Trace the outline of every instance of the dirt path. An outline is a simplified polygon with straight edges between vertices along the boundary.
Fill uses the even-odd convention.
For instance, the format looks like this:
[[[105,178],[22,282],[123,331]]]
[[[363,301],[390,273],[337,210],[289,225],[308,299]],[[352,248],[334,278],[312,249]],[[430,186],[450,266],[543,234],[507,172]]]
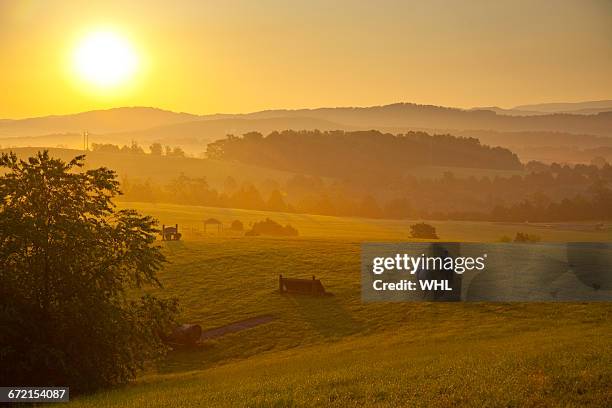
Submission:
[[[261,315],[255,317],[242,320],[223,326],[203,331],[200,340],[206,340],[215,338],[220,337],[226,334],[240,331],[261,325],[267,323],[276,319],[276,317],[272,315]]]

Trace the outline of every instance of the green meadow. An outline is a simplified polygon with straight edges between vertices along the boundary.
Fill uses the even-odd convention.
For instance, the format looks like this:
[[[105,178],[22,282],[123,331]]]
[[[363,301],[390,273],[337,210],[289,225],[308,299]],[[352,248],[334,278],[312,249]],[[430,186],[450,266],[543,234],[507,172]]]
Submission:
[[[298,229],[301,239],[317,238],[330,241],[339,240],[362,242],[367,241],[402,241],[411,240],[409,226],[422,220],[395,220],[315,215],[223,208],[154,203],[119,202],[119,208],[134,208],[159,220],[160,224],[173,225],[177,223],[188,241],[207,238],[234,237],[242,237],[242,234],[233,234],[227,229],[233,220],[242,220],[246,230],[251,223],[270,218],[282,224],[290,224]],[[441,241],[497,242],[503,235],[513,237],[517,232],[521,232],[538,235],[543,242],[606,241],[612,240],[612,226],[608,225],[600,230],[596,230],[595,223],[529,224],[453,221],[426,221],[436,228]],[[203,220],[214,217],[225,224],[224,233],[219,235],[215,226],[209,226],[204,234]]]
[[[158,294],[178,297],[182,307],[181,321],[200,324],[204,330],[261,315],[272,315],[274,321],[206,341],[199,348],[173,351],[130,386],[72,399],[71,407],[135,407],[246,406],[269,407],[304,406],[458,406],[610,406],[612,402],[612,303],[362,303],[360,296],[360,243],[366,241],[409,240],[409,221],[359,219],[159,204],[121,203],[122,207],[136,208],[168,225],[178,224],[185,234],[181,242],[160,242],[169,261],[159,277],[164,287]],[[543,241],[606,241],[612,239],[610,230],[597,231],[588,224],[562,225],[521,225],[461,222],[432,222],[442,240],[493,241],[520,231],[541,236]],[[250,237],[227,230],[230,222],[238,218],[247,226],[266,217],[297,227],[301,236],[293,238]],[[278,294],[278,275],[307,278],[316,275],[333,296],[319,298]],[[204,233],[202,220],[213,217],[221,220],[227,228],[221,234],[212,226]]]

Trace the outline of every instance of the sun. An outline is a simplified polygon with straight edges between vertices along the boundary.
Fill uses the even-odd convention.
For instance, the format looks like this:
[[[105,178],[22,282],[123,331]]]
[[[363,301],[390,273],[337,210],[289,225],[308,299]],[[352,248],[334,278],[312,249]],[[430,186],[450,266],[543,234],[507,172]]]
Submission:
[[[113,32],[100,31],[89,34],[77,46],[74,53],[74,67],[79,77],[89,83],[101,89],[113,88],[128,81],[134,74],[138,67],[138,60],[137,55],[128,40]]]

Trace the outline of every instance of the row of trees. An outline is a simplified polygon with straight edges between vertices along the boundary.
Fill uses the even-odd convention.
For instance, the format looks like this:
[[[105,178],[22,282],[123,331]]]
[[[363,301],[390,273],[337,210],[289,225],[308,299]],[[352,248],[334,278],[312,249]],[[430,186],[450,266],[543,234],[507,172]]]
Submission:
[[[123,199],[131,201],[165,202],[197,205],[344,216],[359,216],[377,218],[410,218],[514,221],[552,221],[598,219],[608,219],[611,213],[610,187],[612,174],[609,166],[599,169],[593,166],[569,168],[552,166],[546,171],[507,178],[458,178],[449,173],[438,179],[420,179],[406,178],[391,189],[367,190],[348,182],[328,181],[315,176],[293,176],[282,184],[268,179],[257,186],[250,183],[239,184],[229,176],[220,191],[211,187],[205,178],[192,178],[182,175],[163,185],[155,183],[150,180],[142,181],[126,178],[122,181]]]
[[[182,175],[165,184],[159,184],[149,180],[144,181],[131,179],[124,177],[122,181],[123,200],[129,201],[162,202],[192,205],[199,205],[219,207],[253,209],[286,212],[292,212],[296,209],[288,204],[279,190],[275,189],[265,196],[253,184],[247,183],[229,189],[225,192],[219,192],[209,186],[206,178],[192,178]]]
[[[138,154],[142,155],[147,154],[144,149],[136,142],[132,142],[130,146],[125,145],[121,147],[118,145],[113,144],[95,143],[92,144],[92,150],[95,152],[116,153],[131,154]],[[172,157],[185,157],[186,155],[183,149],[177,146],[173,147],[167,145],[163,146],[159,143],[154,143],[149,146],[149,155],[161,157],[161,156]]]
[[[612,190],[601,184],[592,186],[589,196],[577,195],[573,197],[565,198],[558,202],[535,201],[525,200],[510,206],[498,205],[492,210],[487,218],[496,221],[521,221],[544,222],[564,221],[573,220],[591,220],[595,219],[604,220],[608,220],[612,219]]]

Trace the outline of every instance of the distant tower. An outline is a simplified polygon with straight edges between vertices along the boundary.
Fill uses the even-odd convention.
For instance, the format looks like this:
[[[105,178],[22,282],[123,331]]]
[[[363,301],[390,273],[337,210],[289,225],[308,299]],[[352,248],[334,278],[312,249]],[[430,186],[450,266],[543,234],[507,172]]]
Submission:
[[[84,131],[83,134],[83,147],[84,151],[88,151],[89,149],[89,136],[88,131]]]

